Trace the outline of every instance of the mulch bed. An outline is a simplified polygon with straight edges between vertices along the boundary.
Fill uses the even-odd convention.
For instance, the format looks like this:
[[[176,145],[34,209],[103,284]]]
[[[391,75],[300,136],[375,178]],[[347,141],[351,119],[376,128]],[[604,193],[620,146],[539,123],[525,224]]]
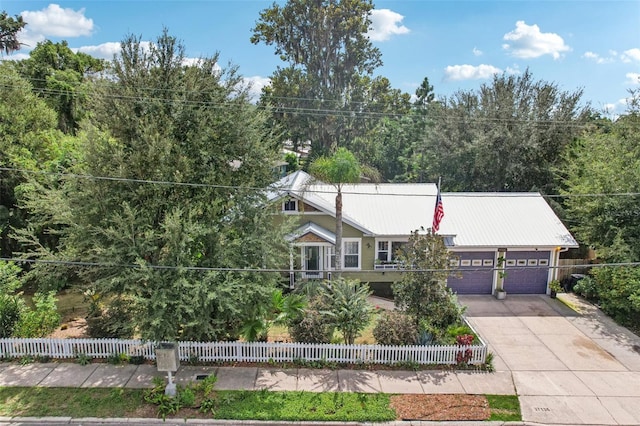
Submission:
[[[480,421],[488,420],[491,414],[487,400],[484,396],[459,394],[433,394],[429,395],[417,394],[408,394],[404,395],[396,395],[391,397],[391,407],[394,408],[400,420],[450,421],[469,421],[473,420]]]

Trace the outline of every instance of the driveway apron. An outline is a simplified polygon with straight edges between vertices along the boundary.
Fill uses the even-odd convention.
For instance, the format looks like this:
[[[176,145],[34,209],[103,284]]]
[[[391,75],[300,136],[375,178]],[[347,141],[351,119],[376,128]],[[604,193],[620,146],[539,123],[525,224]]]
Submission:
[[[503,373],[510,372],[521,404],[524,421],[548,424],[569,424],[636,425],[640,423],[640,338],[614,323],[595,308],[572,295],[560,295],[565,302],[540,295],[517,296],[509,295],[506,300],[499,301],[489,296],[459,296],[460,302],[467,306],[467,319],[485,340],[494,356],[496,370]]]

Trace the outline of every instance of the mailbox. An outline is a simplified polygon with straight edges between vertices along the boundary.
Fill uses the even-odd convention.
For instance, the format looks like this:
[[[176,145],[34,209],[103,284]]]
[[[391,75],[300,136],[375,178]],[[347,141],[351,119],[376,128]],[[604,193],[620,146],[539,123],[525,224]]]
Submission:
[[[179,369],[180,363],[179,357],[179,353],[178,349],[179,347],[177,343],[160,343],[155,350],[156,360],[157,366],[157,370],[161,372],[175,372]]]

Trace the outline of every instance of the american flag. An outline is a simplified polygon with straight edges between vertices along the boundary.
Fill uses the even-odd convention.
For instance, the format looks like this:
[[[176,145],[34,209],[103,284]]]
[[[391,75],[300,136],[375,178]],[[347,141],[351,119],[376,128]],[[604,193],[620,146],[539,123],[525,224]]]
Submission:
[[[438,188],[434,213],[433,218],[432,229],[434,233],[438,231],[440,223],[444,216],[443,205],[439,186],[438,184]]]

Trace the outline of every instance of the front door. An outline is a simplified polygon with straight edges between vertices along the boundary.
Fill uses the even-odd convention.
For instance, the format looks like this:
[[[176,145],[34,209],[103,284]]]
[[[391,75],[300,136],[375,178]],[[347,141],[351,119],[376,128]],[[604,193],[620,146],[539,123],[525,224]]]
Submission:
[[[322,267],[323,263],[322,258],[322,251],[320,246],[305,246],[302,248],[303,254],[303,263],[304,267],[303,278],[322,278]]]

